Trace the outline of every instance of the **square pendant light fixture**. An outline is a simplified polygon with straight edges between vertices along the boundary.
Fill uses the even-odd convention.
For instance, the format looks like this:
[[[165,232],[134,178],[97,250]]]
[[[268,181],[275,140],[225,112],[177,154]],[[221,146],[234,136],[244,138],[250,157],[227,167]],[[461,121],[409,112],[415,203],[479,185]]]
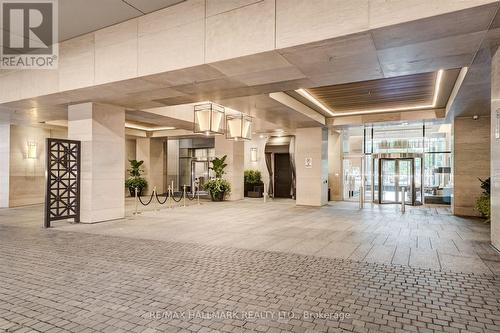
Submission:
[[[209,103],[199,104],[194,106],[194,126],[193,133],[201,133],[207,135],[213,135],[224,134],[224,122],[225,110],[223,106],[211,102]]]
[[[226,115],[226,139],[235,141],[242,140],[251,140],[252,130],[252,117],[242,113],[234,115]]]

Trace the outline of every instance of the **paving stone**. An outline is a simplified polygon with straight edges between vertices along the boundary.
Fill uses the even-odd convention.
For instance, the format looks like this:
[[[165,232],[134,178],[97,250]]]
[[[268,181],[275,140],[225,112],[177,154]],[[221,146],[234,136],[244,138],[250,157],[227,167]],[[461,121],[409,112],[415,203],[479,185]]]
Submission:
[[[459,273],[314,256],[162,241],[145,240],[51,230],[0,226],[0,329],[24,332],[35,329],[50,332],[64,331],[79,332],[169,332],[182,331],[205,332],[216,330],[228,332],[243,332],[248,329],[263,332],[286,331],[290,332],[325,331],[335,330],[361,332],[429,331],[484,330],[495,326],[500,318],[500,285],[498,277],[491,274]],[[240,318],[199,318],[205,311],[238,313]],[[293,311],[294,318],[267,318],[257,311]],[[344,311],[354,317],[343,320],[332,317]],[[316,318],[304,318],[304,313],[316,314]]]

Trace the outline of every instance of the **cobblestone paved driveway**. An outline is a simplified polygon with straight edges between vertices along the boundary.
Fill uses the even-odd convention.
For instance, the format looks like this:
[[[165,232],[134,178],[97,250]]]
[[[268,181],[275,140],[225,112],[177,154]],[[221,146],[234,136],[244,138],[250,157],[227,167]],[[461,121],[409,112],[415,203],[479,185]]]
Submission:
[[[251,331],[269,332],[342,331],[369,332],[500,332],[500,276],[489,274],[469,274],[302,255],[204,245],[137,239],[0,225],[0,331],[13,332],[162,332],[191,331],[195,332],[218,331],[236,332]]]

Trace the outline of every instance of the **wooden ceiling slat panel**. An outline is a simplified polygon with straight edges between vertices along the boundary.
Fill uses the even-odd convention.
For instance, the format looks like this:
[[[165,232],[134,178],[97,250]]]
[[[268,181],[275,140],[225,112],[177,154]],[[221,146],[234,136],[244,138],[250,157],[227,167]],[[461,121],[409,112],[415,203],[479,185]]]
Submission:
[[[313,88],[307,89],[313,96],[333,109],[337,112],[368,109],[380,109],[411,106],[416,105],[428,104],[432,103],[434,93],[434,89],[437,73],[432,72],[413,75],[381,79],[337,85]]]

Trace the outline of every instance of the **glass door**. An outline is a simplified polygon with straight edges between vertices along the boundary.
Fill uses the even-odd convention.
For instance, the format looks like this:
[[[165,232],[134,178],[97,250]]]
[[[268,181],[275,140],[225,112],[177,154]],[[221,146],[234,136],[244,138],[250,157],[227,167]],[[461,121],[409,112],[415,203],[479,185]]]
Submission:
[[[398,202],[397,179],[397,174],[396,170],[397,164],[395,159],[381,159],[380,162],[381,163],[380,168],[380,203],[394,203]]]
[[[397,159],[398,179],[398,191],[401,197],[403,189],[405,189],[405,197],[404,199],[406,204],[413,205],[413,182],[414,176],[413,178],[414,170],[413,159]],[[399,198],[397,202],[401,202],[402,198]]]
[[[363,157],[344,157],[343,162],[343,199],[347,201],[359,201],[359,190],[362,185],[363,169]]]
[[[414,186],[413,182],[414,176],[414,159],[388,159],[382,158],[380,161],[380,182],[379,203],[401,203],[402,197],[402,189],[406,190],[404,201],[408,204],[413,205],[413,192]]]
[[[193,160],[192,162],[191,189],[195,190],[195,184],[198,179],[200,191],[204,188],[204,183],[208,180],[209,176],[209,162],[207,161],[199,161]]]

